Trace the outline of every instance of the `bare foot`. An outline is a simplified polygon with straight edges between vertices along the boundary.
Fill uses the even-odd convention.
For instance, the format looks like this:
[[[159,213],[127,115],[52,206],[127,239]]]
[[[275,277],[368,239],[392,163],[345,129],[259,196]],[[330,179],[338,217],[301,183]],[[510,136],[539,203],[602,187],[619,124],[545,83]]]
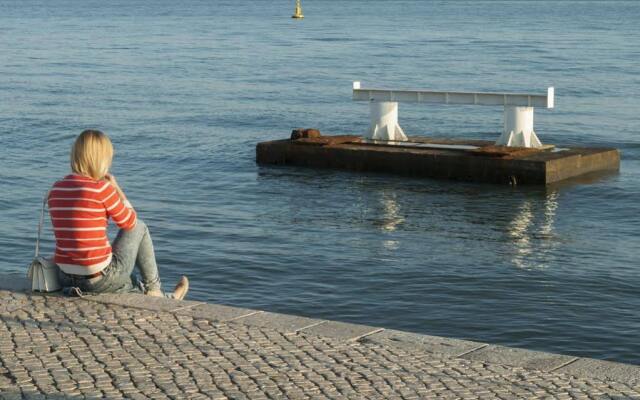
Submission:
[[[151,290],[146,292],[145,295],[153,297],[164,297],[164,295],[161,290],[157,289],[155,290]]]
[[[176,286],[175,286],[173,294],[174,295],[174,299],[181,300],[185,297],[188,291],[189,287],[189,282],[186,276],[182,276],[180,280]]]

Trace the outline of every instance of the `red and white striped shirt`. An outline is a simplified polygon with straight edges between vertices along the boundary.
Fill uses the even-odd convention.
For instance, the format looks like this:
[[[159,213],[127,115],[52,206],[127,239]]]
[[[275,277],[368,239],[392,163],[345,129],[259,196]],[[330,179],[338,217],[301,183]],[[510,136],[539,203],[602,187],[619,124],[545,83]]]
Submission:
[[[90,275],[98,272],[105,268],[111,262],[112,254],[111,246],[107,236],[107,226],[109,217],[122,229],[128,230],[133,228],[136,223],[136,213],[130,205],[123,202],[112,184],[106,181],[96,181],[91,178],[80,175],[72,174],[54,184],[49,194],[48,205],[56,240],[56,248],[54,260],[65,273],[77,275]]]

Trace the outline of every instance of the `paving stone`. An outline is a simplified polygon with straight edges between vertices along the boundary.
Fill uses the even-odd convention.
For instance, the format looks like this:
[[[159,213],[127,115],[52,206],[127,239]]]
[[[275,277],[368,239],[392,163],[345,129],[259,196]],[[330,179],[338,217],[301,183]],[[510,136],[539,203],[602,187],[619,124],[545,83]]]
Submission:
[[[290,315],[266,312],[262,312],[238,319],[237,322],[243,324],[253,326],[269,328],[282,332],[293,333],[301,329],[325,322],[321,320]]]
[[[423,351],[430,353],[447,355],[454,357],[479,348],[486,345],[482,343],[457,339],[417,334],[395,330],[386,330],[365,337],[362,340],[366,342],[375,343],[384,346],[389,346],[402,348],[406,350]]]
[[[333,321],[327,321],[327,322],[304,329],[300,330],[300,333],[307,335],[312,335],[325,337],[334,339],[347,340],[355,340],[369,334],[381,331],[381,328],[377,328],[369,326]]]
[[[232,320],[241,317],[243,317],[258,313],[258,311],[249,309],[233,307],[224,305],[202,304],[191,308],[177,311],[176,314],[181,315],[190,316],[190,317],[222,322]]]
[[[638,367],[609,363],[591,365],[579,360],[549,374],[539,368],[550,369],[566,360],[561,356],[489,346],[476,351],[478,343],[392,331],[376,332],[377,328],[343,323],[335,323],[224,306],[174,302],[169,300],[150,301],[144,296],[135,296],[143,302],[132,303],[132,298],[72,299],[46,295],[0,291],[0,398],[48,398],[216,398],[259,399],[268,398],[401,399],[436,398],[440,399],[549,398],[640,398],[640,386],[636,380]]]
[[[605,378],[609,380],[626,383],[632,386],[640,387],[640,367],[635,365],[625,364],[606,361],[593,359],[580,358],[573,362],[555,371],[557,372],[570,374],[579,377],[586,377]]]
[[[577,358],[569,356],[522,349],[491,345],[471,352],[462,356],[461,358],[478,361],[484,361],[499,364],[501,364],[545,371],[550,371],[562,366]]]
[[[171,299],[147,296],[133,293],[129,294],[102,294],[85,296],[86,300],[131,307],[157,311],[170,311],[194,306],[204,303],[193,301],[179,301]]]

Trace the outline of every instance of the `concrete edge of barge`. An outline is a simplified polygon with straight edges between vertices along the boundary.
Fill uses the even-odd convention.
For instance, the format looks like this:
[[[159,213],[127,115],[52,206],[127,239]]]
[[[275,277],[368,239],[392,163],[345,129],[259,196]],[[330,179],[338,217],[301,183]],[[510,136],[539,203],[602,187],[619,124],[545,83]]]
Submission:
[[[381,172],[407,176],[502,184],[530,184],[545,185],[591,174],[618,172],[620,166],[620,151],[613,148],[572,148],[559,151],[531,151],[531,149],[512,149],[512,153],[497,158],[496,153],[488,154],[477,152],[446,149],[372,145],[358,142],[359,138],[355,136],[322,136],[317,138],[284,139],[258,143],[256,147],[256,160],[257,164],[291,165],[315,168],[325,168],[366,172]],[[462,141],[447,140],[445,141],[431,141],[432,144],[444,143],[449,144],[471,144],[483,147],[491,147],[491,142],[474,140]]]

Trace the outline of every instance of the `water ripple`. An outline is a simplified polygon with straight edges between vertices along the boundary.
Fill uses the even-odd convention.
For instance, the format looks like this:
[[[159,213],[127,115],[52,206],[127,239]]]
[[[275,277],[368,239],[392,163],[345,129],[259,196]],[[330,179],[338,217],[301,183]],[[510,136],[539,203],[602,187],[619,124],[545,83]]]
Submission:
[[[170,286],[182,273],[191,276],[194,299],[585,356],[640,363],[638,300],[640,231],[640,141],[637,134],[637,106],[632,100],[640,91],[637,39],[640,2],[595,2],[580,8],[573,2],[531,2],[524,16],[521,2],[430,2],[340,1],[322,0],[305,5],[305,21],[290,21],[290,6],[277,2],[146,1],[118,2],[56,0],[55,5],[32,1],[0,0],[0,50],[7,60],[0,67],[0,167],[0,271],[23,271],[31,258],[40,202],[48,185],[67,173],[69,148],[78,131],[92,126],[108,131],[116,146],[113,170],[152,233],[164,284]],[[351,100],[351,80],[389,87],[424,87],[440,90],[544,91],[547,86],[556,86],[557,108],[536,111],[536,129],[543,141],[563,146],[612,146],[622,149],[622,172],[577,179],[544,188],[507,187],[255,165],[255,143],[285,137],[296,126],[315,126],[327,133],[354,134],[368,129],[367,106]],[[402,104],[399,121],[408,133],[495,140],[501,129],[502,109]],[[49,227],[44,250],[53,251]],[[522,29],[537,20],[535,29]]]

